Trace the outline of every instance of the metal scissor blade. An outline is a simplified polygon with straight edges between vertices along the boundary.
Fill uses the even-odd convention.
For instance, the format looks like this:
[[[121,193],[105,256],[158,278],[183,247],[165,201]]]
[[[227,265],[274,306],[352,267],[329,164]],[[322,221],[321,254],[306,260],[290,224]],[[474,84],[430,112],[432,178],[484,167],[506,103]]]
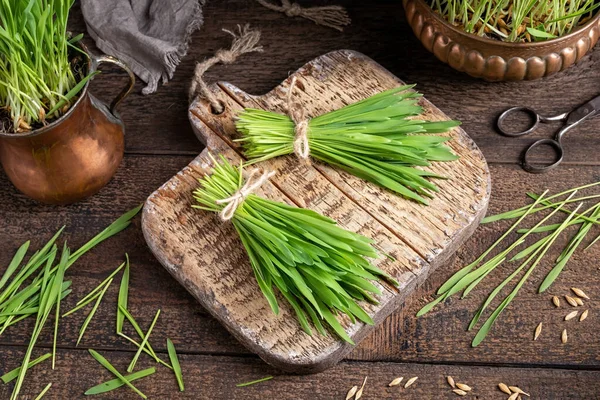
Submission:
[[[577,122],[588,118],[600,112],[600,96],[599,96],[582,105],[570,113],[566,123],[569,125],[577,123]]]

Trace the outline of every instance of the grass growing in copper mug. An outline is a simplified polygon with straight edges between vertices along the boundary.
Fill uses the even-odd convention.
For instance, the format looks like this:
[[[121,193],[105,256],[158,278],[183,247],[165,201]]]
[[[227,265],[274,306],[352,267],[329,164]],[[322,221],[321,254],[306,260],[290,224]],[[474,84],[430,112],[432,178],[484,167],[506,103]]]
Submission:
[[[310,335],[312,331],[307,314],[316,329],[323,335],[328,334],[323,324],[329,325],[338,336],[349,343],[353,343],[336,317],[338,313],[346,314],[353,323],[358,319],[368,324],[373,324],[372,320],[357,302],[363,300],[375,302],[373,295],[381,292],[372,282],[382,278],[395,285],[396,281],[384,272],[370,263],[366,257],[378,258],[378,254],[371,244],[373,240],[338,227],[334,221],[311,210],[294,207],[278,202],[262,198],[250,193],[237,208],[230,220],[238,233],[249,258],[257,283],[274,313],[279,314],[279,307],[275,295],[274,286],[293,308],[304,331]],[[243,186],[243,169],[234,167],[223,156],[221,163],[213,159],[214,167],[211,175],[206,176],[200,180],[200,186],[193,194],[197,204],[194,208],[220,213],[226,205],[218,202],[237,193]]]
[[[600,4],[595,0],[548,1],[523,0],[430,0],[429,3],[433,9],[451,24],[464,30],[465,32],[509,42],[527,42],[547,40],[566,35],[589,20]]]
[[[424,315],[436,306],[458,292],[463,291],[463,298],[495,269],[506,261],[519,262],[518,266],[491,292],[475,314],[468,329],[473,329],[478,323],[484,312],[501,292],[508,285],[524,271],[525,272],[512,290],[494,310],[474,337],[472,345],[477,346],[483,341],[500,315],[513,300],[546,254],[551,249],[557,238],[571,226],[579,226],[578,230],[558,256],[553,267],[539,286],[538,291],[543,292],[554,283],[571,257],[586,237],[592,226],[600,224],[600,203],[596,203],[582,212],[578,212],[584,201],[600,197],[600,195],[594,195],[575,197],[576,191],[597,186],[600,182],[596,182],[546,197],[547,191],[540,195],[533,193],[527,193],[534,201],[531,205],[486,218],[482,223],[519,218],[516,222],[487,250],[475,261],[458,271],[437,290],[438,297],[420,310],[416,316]],[[553,210],[530,228],[517,229],[523,220],[539,212],[548,209]],[[508,235],[516,231],[521,236],[498,254],[484,262],[488,255],[506,239]],[[526,237],[536,234],[546,234],[542,238],[529,245],[510,258],[509,255],[525,242]],[[544,225],[552,216],[566,213],[566,218],[557,224]],[[569,210],[564,206],[574,202],[581,203],[573,210]],[[553,201],[566,195],[569,196],[558,202]]]
[[[75,45],[82,35],[71,38],[66,26],[73,0],[14,0],[0,2],[0,132],[21,132],[31,130],[34,123],[44,123],[47,119],[59,117],[60,109],[82,90],[90,76],[79,70],[80,63],[73,63],[73,55],[81,51]]]
[[[308,122],[307,135],[310,156],[320,161],[340,168],[356,176],[424,204],[439,190],[429,179],[443,177],[416,167],[428,167],[435,161],[452,161],[458,159],[444,143],[452,138],[432,134],[445,132],[460,124],[456,121],[444,121],[434,122],[417,119],[423,112],[423,108],[417,104],[420,94],[411,90],[415,85],[407,85],[385,91],[358,102],[314,118]],[[296,136],[294,123],[289,116],[262,110],[247,108],[238,115],[236,127],[244,136],[238,140],[243,144],[245,154],[255,163],[279,156],[293,154]]]

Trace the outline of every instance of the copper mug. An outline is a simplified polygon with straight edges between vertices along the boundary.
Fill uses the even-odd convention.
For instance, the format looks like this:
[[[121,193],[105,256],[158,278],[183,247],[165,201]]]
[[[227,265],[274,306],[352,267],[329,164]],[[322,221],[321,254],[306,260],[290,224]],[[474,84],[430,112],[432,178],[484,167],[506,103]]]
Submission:
[[[25,134],[17,133],[0,133],[0,161],[7,175],[16,188],[29,197],[41,202],[51,204],[68,204],[78,201],[94,194],[104,187],[115,174],[124,154],[124,125],[115,108],[132,91],[135,81],[134,74],[122,61],[110,56],[97,56],[87,51],[89,57],[88,72],[95,72],[101,63],[115,64],[127,72],[129,79],[127,85],[108,106],[93,96],[88,90],[89,80],[75,104],[61,117],[53,123]]]

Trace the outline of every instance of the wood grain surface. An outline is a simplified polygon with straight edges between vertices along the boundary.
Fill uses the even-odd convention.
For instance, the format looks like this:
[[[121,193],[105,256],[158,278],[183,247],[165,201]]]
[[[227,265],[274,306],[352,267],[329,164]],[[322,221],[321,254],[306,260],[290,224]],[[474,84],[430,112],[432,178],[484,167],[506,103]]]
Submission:
[[[247,255],[233,226],[222,222],[214,213],[195,210],[190,207],[193,202],[192,193],[201,177],[210,174],[213,166],[210,155],[224,155],[236,166],[244,154],[235,139],[241,137],[233,124],[238,113],[244,106],[283,112],[291,79],[297,79],[294,101],[302,105],[308,117],[315,117],[361,100],[368,96],[404,84],[372,60],[359,53],[345,50],[328,53],[309,62],[276,88],[262,96],[250,96],[231,84],[214,85],[211,89],[225,106],[223,113],[214,114],[207,100],[197,98],[190,106],[190,119],[198,138],[208,146],[197,158],[150,196],[145,205],[142,220],[144,236],[154,255],[181,284],[244,345],[269,363],[289,372],[318,372],[335,364],[355,347],[340,340],[334,335],[307,335],[302,329],[293,311],[282,296],[277,296],[281,307],[280,315],[274,315],[255,280]],[[449,178],[438,182],[440,193],[425,206],[403,198],[337,169],[320,163],[302,164],[294,155],[261,162],[257,167],[277,173],[257,194],[316,211],[337,221],[340,226],[373,239],[375,247],[394,258],[375,259],[374,264],[399,282],[398,289],[386,284],[376,284],[383,293],[377,297],[379,305],[363,304],[376,326],[401,304],[428,275],[451,256],[476,228],[486,211],[491,188],[489,171],[481,152],[461,128],[456,128],[446,134],[453,139],[448,144],[461,159],[453,162],[432,164],[427,170]],[[358,344],[374,327],[360,322],[353,324],[345,317],[342,321],[348,335]],[[424,119],[436,121],[449,119],[423,97],[420,102],[424,110]]]
[[[132,227],[85,256],[67,273],[75,292],[65,300],[64,309],[71,307],[120,263],[127,251],[132,259],[130,310],[145,329],[150,324],[157,308],[163,310],[150,342],[166,360],[165,338],[171,338],[181,355],[187,391],[179,393],[172,374],[160,366],[156,376],[139,382],[139,387],[151,398],[237,399],[294,398],[343,399],[347,390],[369,376],[363,399],[456,399],[443,382],[447,373],[474,387],[474,399],[507,399],[495,386],[498,382],[515,383],[529,392],[534,399],[596,399],[600,397],[600,345],[596,334],[600,329],[597,307],[600,288],[598,247],[575,256],[549,294],[566,294],[570,286],[579,285],[591,296],[590,315],[585,323],[568,325],[571,339],[565,346],[559,342],[564,308],[555,311],[548,296],[537,295],[535,285],[527,284],[480,347],[471,349],[472,334],[465,331],[473,312],[502,278],[495,274],[466,300],[453,299],[437,311],[417,320],[413,314],[431,298],[443,280],[485,250],[508,226],[502,222],[481,226],[444,268],[439,268],[415,293],[412,301],[392,314],[351,353],[348,359],[320,375],[300,376],[282,374],[247,351],[172,278],[146,248],[138,219]],[[185,166],[203,149],[187,119],[187,87],[195,63],[229,44],[229,38],[219,30],[248,22],[262,30],[265,53],[244,55],[237,64],[216,67],[207,73],[208,82],[231,81],[248,93],[265,93],[310,59],[335,49],[348,48],[367,54],[404,81],[418,83],[418,89],[451,118],[460,119],[489,162],[493,188],[488,214],[496,213],[526,204],[525,191],[559,190],[600,180],[598,120],[588,120],[565,137],[566,164],[554,172],[538,177],[523,172],[517,164],[522,148],[537,138],[549,137],[557,126],[551,124],[531,138],[511,139],[499,136],[494,128],[496,116],[506,108],[519,103],[549,114],[566,111],[600,93],[600,51],[598,47],[575,67],[553,77],[536,82],[491,84],[467,77],[438,62],[418,43],[405,23],[402,7],[396,0],[336,1],[348,8],[354,23],[341,33],[265,10],[250,0],[220,0],[207,3],[205,25],[194,37],[188,56],[183,59],[172,81],[152,96],[141,96],[142,83],[120,109],[126,123],[126,156],[116,176],[105,189],[89,200],[67,207],[42,206],[17,193],[4,174],[0,172],[0,268],[4,268],[19,245],[30,238],[37,247],[66,223],[65,236],[73,247],[80,245],[125,211],[144,201],[154,190]],[[79,312],[63,320],[58,341],[59,364],[54,372],[46,365],[30,373],[24,387],[23,398],[33,399],[48,382],[55,382],[46,399],[81,399],[86,389],[112,377],[89,356],[87,348],[95,348],[122,370],[134,355],[135,348],[113,335],[118,287],[113,283],[79,347],[75,347],[78,331],[87,313]],[[18,366],[34,324],[25,323],[0,335],[0,373]],[[117,69],[106,68],[92,85],[93,93],[109,101],[126,79]],[[414,387],[396,393],[386,386],[395,376],[420,376]],[[274,381],[238,390],[234,384],[274,374]],[[124,388],[99,399],[133,399],[137,396]],[[44,331],[36,354],[48,351],[52,337],[49,329]],[[74,12],[71,29],[76,32],[86,30],[80,14]],[[543,320],[545,329],[539,340],[532,342],[533,329]],[[0,399],[8,398],[13,386],[0,384]],[[544,263],[531,281],[538,281],[552,265]],[[154,366],[145,356],[140,357],[141,367]]]

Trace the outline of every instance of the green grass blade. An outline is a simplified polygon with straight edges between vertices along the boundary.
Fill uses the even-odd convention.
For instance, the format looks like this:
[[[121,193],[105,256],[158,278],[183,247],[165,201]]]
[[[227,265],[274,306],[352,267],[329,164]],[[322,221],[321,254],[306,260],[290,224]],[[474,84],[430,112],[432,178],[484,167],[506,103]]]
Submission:
[[[167,347],[169,356],[176,378],[180,391],[183,392],[184,390],[184,384],[183,379],[182,372],[176,351],[174,346],[171,340],[167,337]]]
[[[100,304],[105,293],[112,282],[111,278],[105,286],[102,291],[99,295],[92,309],[86,318],[80,329],[79,336],[77,341],[76,346],[78,346],[88,326],[96,312]]]
[[[16,270],[19,266],[23,260],[30,245],[30,241],[26,241],[17,251],[14,256],[5,272],[0,280],[0,289],[5,285],[8,280]]]
[[[132,383],[120,373],[118,371],[109,361],[100,354],[92,349],[88,349],[93,358],[97,360],[100,364],[116,376],[123,384],[127,386],[137,394],[144,399],[147,399],[147,396],[136,388]]]
[[[0,378],[5,384],[17,378],[20,372],[22,367],[18,367],[1,376]],[[52,357],[52,353],[47,353],[43,355],[32,361],[27,364],[27,370],[38,364]]]
[[[244,387],[267,381],[273,379],[273,376],[269,376],[255,380],[247,382],[236,384],[236,387]]]
[[[52,383],[48,383],[47,385],[34,400],[38,400],[42,399],[47,392],[48,392],[52,385]]]
[[[131,373],[133,370],[141,353],[143,348],[145,347],[147,343],[160,314],[160,308],[156,313],[154,318],[144,338],[127,369],[127,372]]]
[[[99,384],[87,390],[83,395],[93,395],[105,393],[109,392],[125,385],[125,383],[119,378]],[[147,369],[141,370],[123,377],[129,382],[130,382],[149,376],[155,373],[156,369],[153,367]]]
[[[123,327],[125,316],[121,310],[121,308],[127,309],[128,297],[129,278],[130,274],[130,268],[129,257],[126,253],[126,263],[124,272],[121,279],[120,287],[119,291],[117,312],[116,329],[117,333],[122,333]]]

